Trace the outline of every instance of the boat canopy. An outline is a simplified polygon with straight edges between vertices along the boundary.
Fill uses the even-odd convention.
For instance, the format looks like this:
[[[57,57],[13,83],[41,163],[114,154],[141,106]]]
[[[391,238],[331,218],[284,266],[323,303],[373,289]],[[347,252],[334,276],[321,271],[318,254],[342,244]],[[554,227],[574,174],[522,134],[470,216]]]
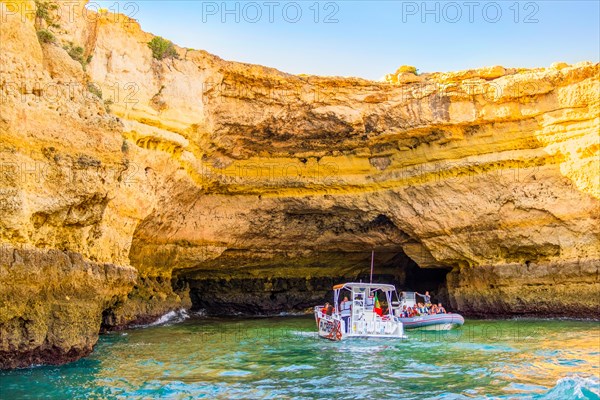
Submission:
[[[346,289],[354,292],[357,291],[364,291],[368,289],[373,290],[380,290],[384,292],[391,292],[395,291],[395,286],[390,284],[372,283],[362,283],[350,282],[348,283],[338,284],[333,287],[333,290],[337,290]]]

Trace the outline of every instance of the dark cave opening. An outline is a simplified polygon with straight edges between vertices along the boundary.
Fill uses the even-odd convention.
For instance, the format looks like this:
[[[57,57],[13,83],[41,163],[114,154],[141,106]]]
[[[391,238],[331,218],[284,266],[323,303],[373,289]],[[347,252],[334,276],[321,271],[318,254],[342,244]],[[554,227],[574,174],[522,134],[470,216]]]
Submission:
[[[350,272],[324,277],[238,277],[224,278],[210,277],[210,273],[189,275],[183,272],[173,281],[189,285],[192,310],[201,310],[209,315],[275,315],[285,313],[295,313],[310,312],[314,306],[333,300],[332,287],[336,284],[353,281],[369,282],[370,252],[362,258],[358,267]],[[450,268],[421,268],[402,251],[390,251],[385,255],[381,252],[377,253],[381,262],[375,265],[373,282],[394,284],[398,291],[417,291],[423,293],[430,290],[433,301],[448,304],[448,293],[446,285],[446,277]],[[272,266],[274,271],[279,266]],[[339,255],[341,260],[345,255]]]
[[[382,266],[388,270],[395,270],[396,274],[374,274],[373,281],[380,283],[390,283],[395,285],[398,292],[405,291],[413,291],[421,293],[429,291],[432,297],[432,301],[449,304],[449,296],[447,286],[447,275],[452,269],[448,267],[421,267],[402,251],[396,253],[388,262]],[[363,273],[358,277],[365,282],[369,280],[369,273]]]
[[[449,304],[449,295],[446,282],[447,275],[451,269],[449,268],[422,268],[415,264],[415,267],[407,270],[406,279],[404,285],[405,291],[415,291],[421,293],[429,291],[432,297],[432,302],[442,302],[447,307]]]
[[[208,315],[272,315],[284,313],[297,313],[302,312],[326,301],[332,301],[331,288],[341,280],[335,277],[294,278],[273,277],[275,278],[264,277],[262,278],[203,279],[187,279],[190,289],[190,297],[192,301],[192,310],[202,310]]]

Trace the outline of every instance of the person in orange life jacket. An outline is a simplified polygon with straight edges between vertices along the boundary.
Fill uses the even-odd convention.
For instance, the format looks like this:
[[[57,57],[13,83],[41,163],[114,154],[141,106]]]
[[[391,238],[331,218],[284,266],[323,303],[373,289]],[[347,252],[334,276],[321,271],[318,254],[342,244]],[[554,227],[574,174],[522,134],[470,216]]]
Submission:
[[[418,310],[418,308],[416,304],[410,309],[409,307],[410,313],[409,317],[414,317],[419,315]]]

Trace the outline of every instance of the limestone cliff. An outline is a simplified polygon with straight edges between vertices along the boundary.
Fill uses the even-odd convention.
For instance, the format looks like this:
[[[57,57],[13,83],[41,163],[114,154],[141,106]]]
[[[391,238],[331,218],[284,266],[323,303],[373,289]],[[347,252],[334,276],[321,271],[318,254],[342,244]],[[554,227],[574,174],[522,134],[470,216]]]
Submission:
[[[86,18],[66,18],[69,12],[49,8],[46,18],[14,11],[37,9],[35,1],[0,2],[4,19],[0,27],[1,162],[0,189],[0,236],[3,246],[0,268],[0,367],[15,367],[37,362],[63,362],[88,353],[101,329],[112,329],[153,318],[173,308],[196,306],[220,311],[269,312],[302,309],[321,299],[333,281],[355,278],[367,271],[371,248],[376,250],[378,270],[406,287],[429,285],[454,308],[468,314],[598,315],[600,242],[599,65],[584,63],[529,70],[497,67],[451,73],[393,74],[383,83],[354,78],[297,76],[264,67],[224,61],[203,51],[177,48],[178,58],[154,59],[148,44],[153,35],[143,32],[137,23],[119,14],[86,12]]]

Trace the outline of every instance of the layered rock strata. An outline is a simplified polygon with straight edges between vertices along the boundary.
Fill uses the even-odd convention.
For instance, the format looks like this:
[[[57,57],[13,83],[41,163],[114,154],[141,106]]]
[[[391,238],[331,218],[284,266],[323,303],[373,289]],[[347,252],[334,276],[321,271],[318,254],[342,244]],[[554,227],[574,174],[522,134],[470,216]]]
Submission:
[[[355,78],[291,75],[269,68],[225,61],[203,51],[175,47],[179,57],[155,60],[147,43],[154,37],[126,16],[83,11],[84,1],[71,14],[64,4],[44,19],[29,11],[45,6],[39,1],[0,2],[3,19],[0,29],[0,136],[0,237],[3,247],[0,282],[0,350],[2,367],[72,360],[90,351],[99,331],[144,322],[177,307],[217,307],[211,296],[218,292],[230,308],[247,312],[248,292],[255,312],[275,312],[304,307],[322,297],[325,281],[357,278],[368,270],[371,249],[376,249],[378,270],[413,288],[418,284],[414,267],[431,270],[437,297],[449,299],[450,307],[469,314],[598,316],[600,241],[599,64],[584,63],[527,70],[497,67],[449,73],[392,75],[384,83]],[[52,31],[53,39],[40,31]]]

